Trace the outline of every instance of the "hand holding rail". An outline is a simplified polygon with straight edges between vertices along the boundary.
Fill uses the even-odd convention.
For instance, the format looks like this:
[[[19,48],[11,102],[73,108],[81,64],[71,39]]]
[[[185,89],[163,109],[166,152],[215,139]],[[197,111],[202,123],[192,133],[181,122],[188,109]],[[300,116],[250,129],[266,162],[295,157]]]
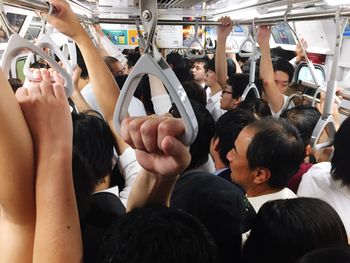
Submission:
[[[38,55],[47,61],[50,66],[55,70],[64,78],[65,82],[65,89],[67,97],[70,97],[73,91],[73,83],[71,78],[69,74],[51,57],[43,51],[39,47],[28,41],[19,36],[17,33],[12,33],[14,34],[8,36],[9,40],[7,44],[7,48],[5,50],[3,54],[1,63],[1,67],[4,73],[8,76],[11,68],[11,64],[13,60],[19,53],[26,52],[32,52]],[[7,28],[7,33],[12,31],[9,26],[6,18],[4,14],[0,11],[0,19],[2,24],[4,28]]]

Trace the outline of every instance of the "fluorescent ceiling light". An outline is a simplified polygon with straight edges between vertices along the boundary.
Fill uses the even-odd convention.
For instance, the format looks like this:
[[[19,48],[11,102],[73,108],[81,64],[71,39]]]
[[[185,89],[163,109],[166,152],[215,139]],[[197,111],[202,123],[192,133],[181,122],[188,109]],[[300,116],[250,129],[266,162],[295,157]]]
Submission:
[[[350,0],[325,0],[325,2],[328,3],[326,4],[331,6],[344,5],[350,5]]]

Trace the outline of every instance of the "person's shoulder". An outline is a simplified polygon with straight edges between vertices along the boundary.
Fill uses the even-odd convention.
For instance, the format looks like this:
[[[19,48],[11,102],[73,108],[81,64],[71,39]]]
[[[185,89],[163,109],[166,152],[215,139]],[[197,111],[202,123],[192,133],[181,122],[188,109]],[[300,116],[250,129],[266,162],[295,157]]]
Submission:
[[[303,177],[304,177],[315,180],[327,177],[331,176],[330,175],[331,167],[331,163],[329,162],[322,162],[315,164],[307,171]]]
[[[298,196],[306,196],[304,195],[310,196],[314,193],[318,193],[319,194],[321,193],[321,189],[327,189],[329,186],[331,182],[331,176],[330,172],[331,168],[331,164],[328,162],[322,162],[312,166],[303,176],[297,192]]]

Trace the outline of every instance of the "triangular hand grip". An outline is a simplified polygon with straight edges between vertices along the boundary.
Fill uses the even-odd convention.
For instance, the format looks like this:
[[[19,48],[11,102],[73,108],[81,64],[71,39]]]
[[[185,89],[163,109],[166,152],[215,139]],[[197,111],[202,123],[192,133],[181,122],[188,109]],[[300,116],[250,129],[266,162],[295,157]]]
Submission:
[[[57,46],[49,36],[45,34],[44,34],[36,41],[35,45],[42,49],[43,48],[49,48],[59,59],[63,64],[63,65],[70,76],[72,76],[73,72],[72,66],[69,62],[67,57],[65,57],[63,53]],[[33,55],[31,52],[27,58],[24,67],[23,71],[25,76],[29,79],[33,79],[33,75],[31,71],[30,70],[30,63],[33,59]]]
[[[244,101],[251,90],[253,91],[257,99],[258,98],[259,100],[260,96],[259,91],[255,84],[256,83],[250,83],[245,89],[241,97],[241,101]]]
[[[330,115],[326,118],[321,117],[315,127],[313,133],[311,137],[310,144],[314,150],[319,150],[323,148],[331,146],[333,143],[336,131],[336,128],[334,120],[332,115]],[[325,142],[319,143],[320,138],[323,132],[327,127],[328,140]]]
[[[184,144],[189,145],[193,142],[197,135],[198,131],[198,123],[189,100],[181,84],[172,70],[162,57],[158,63],[150,54],[143,54],[128,77],[119,96],[114,113],[114,124],[118,132],[120,133],[121,125],[122,120],[127,117],[128,106],[129,106],[131,99],[143,75],[148,74],[154,75],[161,80],[168,91],[170,96],[176,105],[184,122],[186,127],[186,131],[181,140]]]
[[[77,64],[77,52],[76,48],[75,43],[71,38],[67,37],[66,39],[66,43],[63,45],[63,49],[62,52],[64,56],[68,59],[68,57],[69,57],[71,68],[74,70],[76,68]]]
[[[197,37],[198,29],[198,25],[195,26],[195,31],[193,39],[190,42],[188,46],[188,49],[191,49],[191,46],[196,43],[199,44],[200,47],[202,51],[202,53],[198,55],[192,54],[191,52],[187,52],[187,57],[191,59],[202,58],[204,58],[206,54],[205,50],[202,44]]]
[[[239,49],[239,56],[244,57],[254,57],[258,52],[256,47],[256,43],[252,36],[250,34],[242,43]],[[242,52],[243,48],[247,43],[251,43],[253,51],[250,53],[244,53]]]
[[[10,70],[12,61],[19,53],[24,52],[33,52],[35,53],[47,61],[51,67],[55,70],[64,78],[65,82],[65,86],[66,96],[70,97],[73,91],[73,83],[71,78],[69,74],[52,58],[38,47],[32,43],[22,38],[17,34],[12,34],[7,44],[7,48],[6,48],[2,57],[1,68],[8,77]]]

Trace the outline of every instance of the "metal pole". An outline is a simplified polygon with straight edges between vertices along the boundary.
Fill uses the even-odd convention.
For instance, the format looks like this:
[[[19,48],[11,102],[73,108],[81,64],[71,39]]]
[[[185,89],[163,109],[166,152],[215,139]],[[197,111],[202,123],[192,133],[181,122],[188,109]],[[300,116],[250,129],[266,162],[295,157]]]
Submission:
[[[39,11],[47,13],[50,11],[49,4],[43,1],[39,0],[3,0],[3,3],[9,5],[21,8],[23,8],[35,11]]]
[[[286,17],[289,22],[318,20],[335,19],[335,10],[329,10],[331,11],[313,12],[307,12],[290,14]],[[240,25],[251,25],[254,20],[255,24],[274,25],[279,23],[284,22],[284,15],[280,15],[276,16],[271,16],[262,18],[248,19],[236,20],[235,22]],[[158,25],[197,25],[213,26],[220,25],[220,23],[216,21],[193,21],[171,20],[158,20]],[[131,19],[107,18],[99,18],[99,23],[116,24],[135,24],[135,20]],[[344,8],[341,12],[341,17],[350,17],[350,8]]]

